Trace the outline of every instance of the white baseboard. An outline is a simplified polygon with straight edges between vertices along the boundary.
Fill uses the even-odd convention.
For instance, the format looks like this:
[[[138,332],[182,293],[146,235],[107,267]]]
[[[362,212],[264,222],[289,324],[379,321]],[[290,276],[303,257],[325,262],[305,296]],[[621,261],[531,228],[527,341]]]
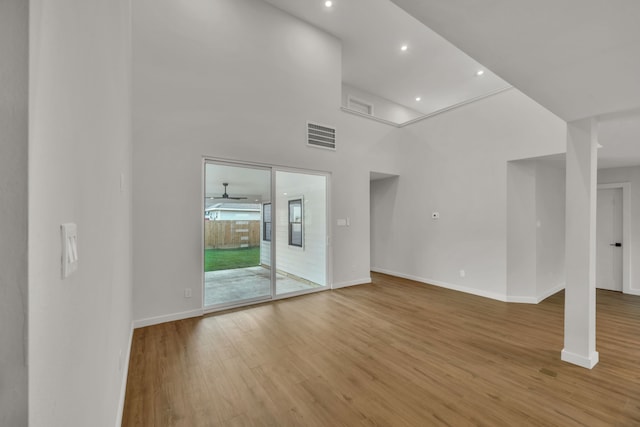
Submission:
[[[534,297],[520,296],[507,296],[506,298],[506,302],[512,303],[531,304],[535,304],[539,303],[538,298]]]
[[[358,279],[354,280],[337,283],[332,284],[332,289],[337,289],[356,285],[367,284],[372,282],[371,277],[367,277],[367,278]]]
[[[371,271],[377,272],[390,275],[408,279],[427,284],[475,295],[492,299],[504,302],[508,302],[506,295],[477,289],[430,279],[406,274],[384,269],[372,267]]]
[[[594,351],[587,357],[570,352],[565,349],[563,349],[561,353],[561,360],[570,363],[589,369],[591,369],[598,363],[599,359],[599,353],[596,351]]]
[[[626,293],[624,294],[635,295],[640,296],[640,290],[636,289],[629,289],[623,293]]]
[[[123,359],[123,365],[121,381],[120,397],[119,401],[118,410],[115,427],[119,427],[122,425],[122,421],[125,401],[129,364],[131,354],[132,342],[134,327],[133,320],[130,327],[130,333],[125,357]]]
[[[159,316],[141,319],[134,321],[134,328],[139,328],[167,322],[201,316],[203,315],[203,308],[182,312]]]
[[[550,296],[564,289],[566,284],[562,283],[547,290],[541,294],[536,297],[524,296],[507,296],[507,302],[516,303],[537,304],[541,302]]]
[[[540,295],[538,296],[536,304],[541,302],[547,298],[565,289],[566,285],[564,282],[544,292]]]

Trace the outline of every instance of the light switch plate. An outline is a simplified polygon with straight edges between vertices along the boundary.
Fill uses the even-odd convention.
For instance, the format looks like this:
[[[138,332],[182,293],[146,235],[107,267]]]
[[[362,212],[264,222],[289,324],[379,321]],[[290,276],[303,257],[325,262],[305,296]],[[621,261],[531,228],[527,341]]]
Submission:
[[[66,223],[61,225],[61,245],[62,249],[61,266],[61,275],[63,279],[67,277],[77,270],[78,266],[77,228],[77,225],[73,223]]]

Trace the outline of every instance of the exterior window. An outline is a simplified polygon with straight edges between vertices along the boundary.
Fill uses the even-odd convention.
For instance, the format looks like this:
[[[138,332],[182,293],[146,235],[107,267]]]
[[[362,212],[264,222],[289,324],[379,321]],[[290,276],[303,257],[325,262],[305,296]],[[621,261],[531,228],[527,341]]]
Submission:
[[[271,203],[267,203],[263,205],[263,241],[266,241],[270,242],[271,240],[272,221],[271,216]]]
[[[302,203],[302,199],[289,200],[289,245],[292,246],[303,247],[303,226]]]

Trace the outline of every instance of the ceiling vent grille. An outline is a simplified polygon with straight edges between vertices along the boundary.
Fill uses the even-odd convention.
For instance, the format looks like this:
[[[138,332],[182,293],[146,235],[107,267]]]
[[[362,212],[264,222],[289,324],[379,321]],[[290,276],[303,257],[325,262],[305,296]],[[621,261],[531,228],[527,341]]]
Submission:
[[[334,150],[336,149],[336,129],[308,122],[307,125],[307,145],[319,148],[322,148]]]

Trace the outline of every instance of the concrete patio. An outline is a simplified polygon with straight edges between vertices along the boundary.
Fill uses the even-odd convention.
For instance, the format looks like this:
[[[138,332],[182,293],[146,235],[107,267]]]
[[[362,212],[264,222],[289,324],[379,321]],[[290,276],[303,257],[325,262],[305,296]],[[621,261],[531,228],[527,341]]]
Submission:
[[[260,266],[253,267],[205,272],[205,288],[204,303],[206,307],[262,297],[268,297],[270,293],[270,269]],[[276,273],[276,291],[277,295],[293,292],[323,287],[318,284]]]

